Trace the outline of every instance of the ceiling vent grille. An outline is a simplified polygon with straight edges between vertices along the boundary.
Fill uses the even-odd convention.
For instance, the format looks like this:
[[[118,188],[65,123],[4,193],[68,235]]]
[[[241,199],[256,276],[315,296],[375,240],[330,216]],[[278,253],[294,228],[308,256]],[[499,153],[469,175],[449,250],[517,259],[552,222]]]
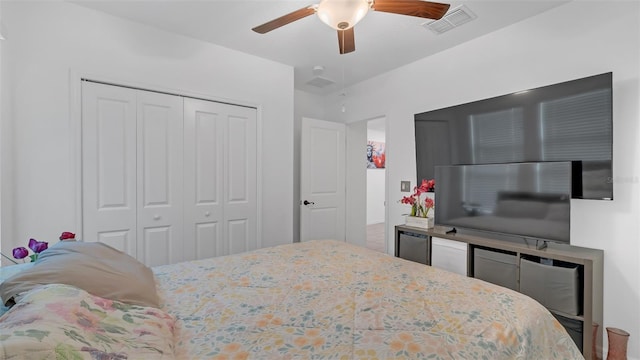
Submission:
[[[464,5],[463,5],[456,8],[449,12],[442,18],[438,20],[430,22],[424,23],[422,26],[432,31],[437,34],[441,34],[463,24],[464,24],[478,17],[472,12]]]
[[[323,77],[317,76],[307,82],[308,85],[314,86],[320,88],[326,87],[326,86],[334,84],[335,82],[329,79]]]

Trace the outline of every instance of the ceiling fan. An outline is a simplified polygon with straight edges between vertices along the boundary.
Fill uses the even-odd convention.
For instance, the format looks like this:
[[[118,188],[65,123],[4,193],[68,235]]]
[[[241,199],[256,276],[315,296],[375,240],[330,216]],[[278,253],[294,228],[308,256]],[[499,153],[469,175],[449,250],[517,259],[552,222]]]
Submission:
[[[355,51],[355,44],[353,27],[366,15],[369,10],[412,16],[437,20],[445,15],[451,5],[441,3],[418,0],[323,0],[318,4],[314,4],[292,12],[251,29],[258,33],[263,34],[316,13],[324,23],[337,30],[340,54],[345,54]]]

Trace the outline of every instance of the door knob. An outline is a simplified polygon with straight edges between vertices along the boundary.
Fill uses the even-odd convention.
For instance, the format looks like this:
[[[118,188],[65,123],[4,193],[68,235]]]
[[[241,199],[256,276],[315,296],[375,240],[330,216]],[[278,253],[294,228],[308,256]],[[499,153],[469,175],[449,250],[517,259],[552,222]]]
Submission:
[[[310,202],[306,200],[304,200],[303,203],[304,205],[308,205],[312,204],[311,205],[315,204],[314,202]]]
[[[153,218],[154,220],[158,220],[162,217],[159,215],[154,215]]]
[[[208,211],[207,211],[203,214],[207,217],[208,217],[212,214]]]

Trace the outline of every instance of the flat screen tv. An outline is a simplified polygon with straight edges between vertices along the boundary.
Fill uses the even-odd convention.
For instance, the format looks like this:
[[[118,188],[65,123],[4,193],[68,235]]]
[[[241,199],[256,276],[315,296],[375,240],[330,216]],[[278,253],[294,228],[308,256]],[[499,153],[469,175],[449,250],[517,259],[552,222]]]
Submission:
[[[450,227],[462,232],[466,230],[486,232],[502,235],[507,240],[548,240],[561,243],[569,243],[570,227],[570,205],[573,164],[569,162],[538,162],[532,163],[439,166],[435,167],[436,191],[435,224]]]
[[[417,180],[434,178],[436,165],[462,165],[562,161],[573,161],[577,179],[573,183],[581,185],[573,188],[571,194],[573,198],[588,199],[613,199],[612,160],[612,72],[593,76],[436,110],[415,114],[415,133]]]

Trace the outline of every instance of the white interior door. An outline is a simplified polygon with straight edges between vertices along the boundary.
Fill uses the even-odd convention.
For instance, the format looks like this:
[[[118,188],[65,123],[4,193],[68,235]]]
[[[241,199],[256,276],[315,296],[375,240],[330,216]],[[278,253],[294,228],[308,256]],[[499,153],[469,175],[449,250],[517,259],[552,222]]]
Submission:
[[[138,200],[137,227],[138,231],[137,248],[138,259],[150,266],[173,263],[182,261],[184,240],[183,233],[183,97],[138,90],[137,115],[137,196]]]
[[[307,118],[303,118],[302,123],[301,146],[301,200],[300,209],[301,233],[300,240],[304,241],[316,239],[328,239],[345,240],[345,125],[343,124]]]
[[[185,259],[198,259],[241,252],[257,248],[257,190],[256,185],[257,143],[256,109],[187,98],[184,99],[185,116],[184,131],[185,135],[184,172],[185,176],[184,193],[184,237],[195,241],[185,244]]]
[[[82,81],[82,171],[83,231],[82,238],[86,241],[100,241],[136,257],[136,252],[136,119],[136,90]]]

